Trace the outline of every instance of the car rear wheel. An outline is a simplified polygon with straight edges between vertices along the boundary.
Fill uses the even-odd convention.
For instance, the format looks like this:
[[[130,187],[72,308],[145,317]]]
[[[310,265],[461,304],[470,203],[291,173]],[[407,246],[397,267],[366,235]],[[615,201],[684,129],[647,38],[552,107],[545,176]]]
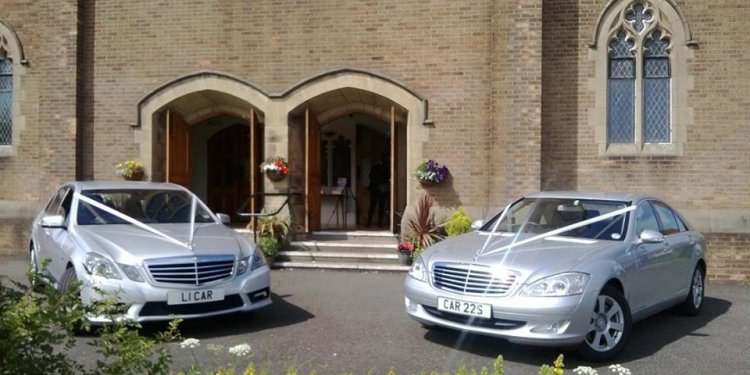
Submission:
[[[705,276],[702,268],[699,264],[695,269],[692,276],[690,289],[685,301],[679,306],[680,310],[685,314],[691,316],[695,316],[699,314],[703,304],[704,296],[704,282]]]
[[[614,287],[606,286],[597,298],[590,321],[589,329],[584,341],[579,347],[579,352],[582,357],[594,361],[606,361],[616,356],[624,347],[630,335],[632,322],[628,304],[621,292]]]

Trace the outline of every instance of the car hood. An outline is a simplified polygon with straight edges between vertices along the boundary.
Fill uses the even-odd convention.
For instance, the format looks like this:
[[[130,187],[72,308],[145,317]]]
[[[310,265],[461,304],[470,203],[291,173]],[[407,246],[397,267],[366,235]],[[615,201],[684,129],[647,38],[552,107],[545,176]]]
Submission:
[[[541,277],[574,270],[578,265],[587,260],[598,259],[611,250],[622,246],[622,242],[612,241],[580,239],[565,237],[552,236],[500,251],[492,251],[504,247],[514,242],[519,242],[531,236],[515,238],[509,235],[494,235],[483,255],[478,255],[488,237],[488,233],[472,232],[454,238],[439,242],[431,247],[424,253],[423,257],[430,270],[435,262],[452,262],[476,264],[505,269],[516,273],[521,277],[517,280],[535,280]]]
[[[124,224],[118,225],[101,225],[79,226],[77,230],[81,239],[88,244],[89,248],[93,251],[108,253],[116,262],[132,264],[148,259],[167,257],[202,255],[233,255],[238,258],[249,256],[249,249],[242,249],[249,246],[246,242],[244,247],[237,233],[221,224],[210,223],[208,224],[196,224],[192,249],[179,245],[160,236],[133,225]],[[153,228],[183,243],[187,243],[189,239],[189,230],[186,224],[156,224]]]

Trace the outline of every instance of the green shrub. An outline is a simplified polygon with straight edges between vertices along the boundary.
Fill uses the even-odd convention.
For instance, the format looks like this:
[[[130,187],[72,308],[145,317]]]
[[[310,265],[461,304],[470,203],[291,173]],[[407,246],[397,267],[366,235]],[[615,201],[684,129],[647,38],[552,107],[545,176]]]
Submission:
[[[281,244],[277,238],[270,236],[261,236],[258,241],[258,245],[267,257],[274,257],[278,255],[281,249]]]
[[[471,231],[471,218],[464,212],[463,208],[459,207],[451,216],[445,225],[445,229],[448,237],[454,237]]]
[[[0,374],[168,374],[171,361],[171,352],[165,347],[156,350],[156,344],[178,338],[177,327],[180,321],[172,321],[169,331],[157,335],[153,340],[139,335],[137,323],[114,319],[120,312],[114,295],[105,301],[89,305],[82,304],[80,300],[80,282],[73,283],[70,292],[62,294],[47,284],[35,285],[36,276],[29,273],[27,283],[13,281],[4,276],[0,276],[0,351]],[[91,370],[67,354],[76,345],[75,330],[90,331],[92,326],[86,321],[85,316],[107,316],[115,322],[97,329],[98,337],[89,344],[102,356]],[[48,262],[44,261],[43,269]]]

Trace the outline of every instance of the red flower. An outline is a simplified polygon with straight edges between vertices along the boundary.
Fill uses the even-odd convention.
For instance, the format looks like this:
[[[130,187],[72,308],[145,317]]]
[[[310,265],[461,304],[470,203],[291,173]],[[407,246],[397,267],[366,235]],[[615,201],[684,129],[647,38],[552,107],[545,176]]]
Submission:
[[[398,250],[401,251],[406,251],[410,252],[414,251],[414,245],[410,242],[401,241],[398,245]]]

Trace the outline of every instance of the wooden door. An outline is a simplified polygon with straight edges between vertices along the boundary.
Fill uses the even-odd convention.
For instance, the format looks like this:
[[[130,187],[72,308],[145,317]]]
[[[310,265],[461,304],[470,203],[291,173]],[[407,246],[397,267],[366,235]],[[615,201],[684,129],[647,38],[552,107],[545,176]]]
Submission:
[[[189,129],[188,125],[178,114],[168,111],[167,114],[167,138],[166,142],[167,154],[167,162],[166,181],[178,184],[188,188],[191,182],[190,157],[190,144]]]
[[[249,197],[252,197],[249,208],[250,212],[256,213],[260,212],[263,207],[264,199],[262,195],[263,190],[263,176],[260,170],[260,166],[263,161],[264,128],[258,121],[257,115],[253,109],[250,119],[250,139],[249,143],[250,151],[250,182]]]
[[[390,200],[389,204],[390,222],[390,232],[395,233],[396,229],[396,217],[398,190],[399,185],[397,176],[398,156],[398,129],[396,128],[395,115],[395,109],[392,105],[390,113],[390,149],[391,153],[390,158]]]
[[[249,195],[250,187],[250,149],[249,145],[250,131],[249,127],[243,124],[235,124],[220,131],[209,138],[207,144],[207,167],[208,204],[210,209],[215,212],[225,213],[231,216],[234,223],[241,219],[235,215]]]
[[[305,131],[306,137],[305,141],[306,153],[306,202],[307,232],[320,230],[321,226],[321,182],[320,163],[320,145],[321,139],[320,126],[315,117],[311,115],[309,109],[305,109]]]

